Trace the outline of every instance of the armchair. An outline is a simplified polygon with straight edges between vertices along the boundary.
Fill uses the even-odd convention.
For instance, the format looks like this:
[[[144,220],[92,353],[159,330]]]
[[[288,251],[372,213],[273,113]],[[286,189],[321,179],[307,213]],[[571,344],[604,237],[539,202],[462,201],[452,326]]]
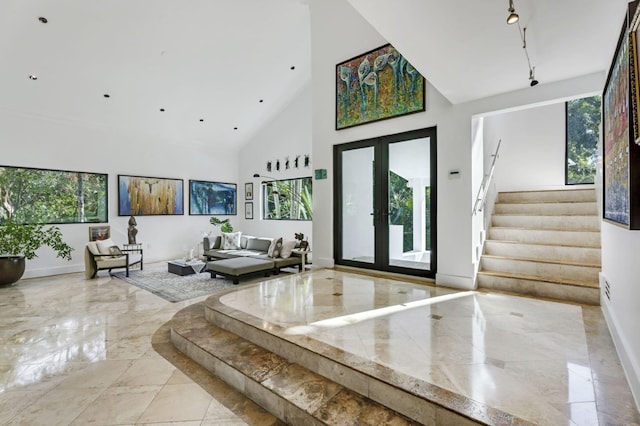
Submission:
[[[139,264],[142,271],[143,267],[143,251],[142,247],[122,249],[117,246],[111,239],[87,242],[85,249],[85,276],[88,278],[94,278],[99,270],[108,270],[110,274],[112,269],[125,268],[127,278],[129,275],[130,267]]]

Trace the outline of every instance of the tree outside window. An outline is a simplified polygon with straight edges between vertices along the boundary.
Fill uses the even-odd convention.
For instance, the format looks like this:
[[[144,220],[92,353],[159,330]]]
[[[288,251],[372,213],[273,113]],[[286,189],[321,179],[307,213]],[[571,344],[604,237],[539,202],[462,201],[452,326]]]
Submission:
[[[599,128],[601,120],[601,96],[593,96],[585,98],[572,100],[566,103],[566,184],[592,184],[595,180],[597,153],[597,145],[599,137]]]
[[[263,218],[267,220],[312,220],[313,216],[312,207],[312,181],[311,177],[307,177],[295,179],[281,180],[267,182],[262,185],[263,191]]]

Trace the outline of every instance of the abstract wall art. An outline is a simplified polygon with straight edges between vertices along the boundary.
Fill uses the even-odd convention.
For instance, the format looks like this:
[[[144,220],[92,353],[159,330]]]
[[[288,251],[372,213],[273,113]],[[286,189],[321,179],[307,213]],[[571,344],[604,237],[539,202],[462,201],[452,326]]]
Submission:
[[[184,215],[184,207],[183,180],[179,179],[118,175],[118,216],[168,215]]]
[[[336,130],[342,129],[376,121],[418,112],[425,111],[425,79],[392,45],[388,44],[336,65]]]

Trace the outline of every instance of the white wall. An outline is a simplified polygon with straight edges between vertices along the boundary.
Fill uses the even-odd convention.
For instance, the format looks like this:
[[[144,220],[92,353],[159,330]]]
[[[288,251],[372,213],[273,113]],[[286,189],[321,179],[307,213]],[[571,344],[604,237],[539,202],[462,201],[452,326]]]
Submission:
[[[459,246],[471,246],[470,158],[470,118],[465,122],[461,118],[458,111],[428,83],[426,89],[426,112],[406,116],[337,131],[335,129],[335,64],[385,44],[386,40],[374,29],[344,0],[329,0],[311,3],[311,14],[313,129],[312,135],[314,167],[328,169],[328,180],[314,181],[314,262],[328,267],[334,264],[333,235],[326,230],[333,230],[333,145],[428,127],[437,126],[438,198],[438,281],[444,284],[466,287],[471,286],[472,266],[470,251],[461,254]],[[460,179],[451,180],[447,178],[448,171],[454,169],[461,170]]]
[[[28,116],[0,109],[0,137],[1,165],[70,170],[108,174],[109,208],[109,223],[112,237],[117,244],[127,243],[128,216],[119,218],[117,207],[117,174],[123,174],[184,179],[185,197],[185,216],[137,216],[138,241],[144,244],[146,262],[165,260],[182,256],[185,251],[196,246],[201,240],[201,231],[212,229],[208,216],[188,216],[188,179],[230,182],[236,182],[238,155],[235,149],[207,150],[206,146],[192,145],[184,141],[167,141],[149,140],[140,135],[126,134],[110,129],[84,127],[76,123],[57,122],[40,117]],[[47,247],[38,252],[39,257],[27,262],[25,278],[39,276],[80,271],[84,270],[83,251],[88,238],[88,224],[60,224],[64,240],[75,248],[70,262],[58,259]],[[165,145],[159,142],[170,142],[174,148],[167,150]],[[232,223],[238,226],[238,216],[231,216]]]
[[[638,262],[638,253],[640,253],[640,231],[631,231],[606,222],[602,222],[601,234],[602,242],[602,275],[608,282],[610,286],[611,302],[608,302],[604,294],[604,286],[601,280],[601,303],[606,319],[635,398],[637,404],[640,408],[640,333],[639,329],[640,319],[640,262]]]
[[[563,188],[565,183],[564,173],[565,145],[565,103],[556,103],[543,106],[488,116],[484,118],[484,139],[493,142],[502,139],[500,153],[494,177],[494,181],[498,191]]]
[[[314,250],[312,234],[312,221],[262,220],[260,211],[261,201],[260,183],[265,178],[253,178],[254,173],[278,179],[286,179],[313,176],[313,155],[309,167],[304,167],[304,155],[311,155],[311,84],[309,80],[300,90],[293,100],[278,113],[240,150],[239,175],[239,185],[244,191],[244,183],[252,182],[254,190],[254,220],[244,220],[245,197],[239,199],[239,229],[245,234],[275,238],[282,237],[286,240],[293,240],[295,232],[302,232],[309,238],[310,246]],[[284,160],[288,155],[290,162],[290,170],[284,170]],[[275,170],[275,159],[281,159],[281,171]],[[267,171],[266,164],[270,159],[274,164],[271,172]],[[299,155],[299,168],[294,168],[294,158]],[[313,199],[315,196],[317,181],[313,180]],[[314,205],[314,219],[316,214]]]

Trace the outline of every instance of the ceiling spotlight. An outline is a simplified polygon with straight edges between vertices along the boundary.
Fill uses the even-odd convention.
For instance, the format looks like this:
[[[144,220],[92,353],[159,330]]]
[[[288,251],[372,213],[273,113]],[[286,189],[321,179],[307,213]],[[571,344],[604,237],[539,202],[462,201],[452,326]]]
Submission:
[[[201,119],[198,121],[203,122],[204,122],[204,119]]]
[[[519,21],[519,16],[515,11],[514,5],[513,4],[513,0],[509,0],[509,7],[508,12],[510,12],[510,13],[507,19],[507,24],[511,25]]]
[[[106,98],[110,98],[110,96],[111,95],[107,94],[102,95]]]
[[[41,23],[45,23],[46,24],[48,22],[47,18],[43,17],[39,17],[38,19]]]
[[[38,77],[36,75],[32,74],[27,77],[31,80],[35,80],[34,81],[38,79]]]
[[[166,110],[164,108],[160,108],[160,112],[164,112]]]
[[[529,74],[530,85],[531,87],[536,86],[539,82],[536,80],[534,75],[535,71],[535,67],[534,66],[531,70],[530,68],[530,76]]]

